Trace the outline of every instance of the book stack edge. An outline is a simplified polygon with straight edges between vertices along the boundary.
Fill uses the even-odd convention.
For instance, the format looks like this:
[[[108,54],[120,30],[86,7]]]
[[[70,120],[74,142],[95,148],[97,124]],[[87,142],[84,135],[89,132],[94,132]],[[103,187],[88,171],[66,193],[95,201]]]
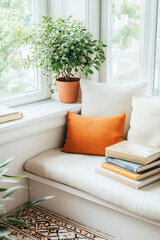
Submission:
[[[123,141],[106,148],[105,162],[100,165],[102,166],[95,169],[96,172],[104,176],[109,177],[120,182],[132,187],[138,189],[151,183],[159,179],[160,179],[160,148],[139,144],[127,141]]]

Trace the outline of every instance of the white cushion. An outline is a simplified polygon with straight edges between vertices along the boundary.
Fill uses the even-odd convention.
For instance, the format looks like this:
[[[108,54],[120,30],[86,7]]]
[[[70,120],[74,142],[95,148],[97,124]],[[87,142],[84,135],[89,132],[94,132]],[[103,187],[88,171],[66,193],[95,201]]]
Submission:
[[[132,97],[135,96],[146,96],[147,83],[145,82],[141,82],[133,84],[112,84],[108,85],[104,83],[98,83],[91,81],[83,79],[81,79],[80,84],[81,84],[82,94],[82,110],[81,114],[83,115],[97,117],[104,117],[120,115],[124,113],[126,113],[126,119],[124,131],[124,137],[126,137],[129,128],[131,111],[132,111]]]
[[[77,154],[72,154],[61,152],[60,149],[52,149],[54,150],[49,150],[27,161],[25,165],[25,169],[30,172],[39,176],[64,184],[88,193],[99,198],[108,202],[116,205],[141,216],[151,219],[155,220],[160,221],[160,181],[155,182],[139,190],[134,189],[128,186],[96,173],[95,170],[96,167],[100,166],[101,162],[104,161],[104,157],[100,156]]]
[[[133,105],[133,110],[131,116],[131,121],[130,123],[131,127],[128,133],[128,139],[129,141],[133,141],[139,143],[146,144],[158,147],[160,147],[160,98],[156,98],[152,97],[153,98],[133,98],[132,107]]]

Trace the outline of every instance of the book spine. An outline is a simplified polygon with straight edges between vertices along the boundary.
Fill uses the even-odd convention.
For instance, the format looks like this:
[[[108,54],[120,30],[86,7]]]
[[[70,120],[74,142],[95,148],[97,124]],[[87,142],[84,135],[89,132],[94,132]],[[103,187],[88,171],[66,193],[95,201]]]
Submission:
[[[105,159],[106,162],[109,163],[110,163],[123,168],[127,170],[131,171],[135,173],[137,173],[138,168],[137,165],[139,164],[131,162],[118,159],[114,158],[113,158],[106,156]],[[142,166],[144,165],[140,165],[138,166]]]
[[[110,150],[106,149],[106,156],[119,159],[129,161],[136,163],[138,163],[143,165],[147,165],[147,162],[145,158],[140,157],[127,154],[123,153]]]
[[[141,175],[139,174],[132,173],[127,170],[123,170],[122,168],[115,166],[110,165],[105,163],[103,163],[102,162],[101,167],[109,170],[122,175],[129,178],[137,181],[139,176]]]

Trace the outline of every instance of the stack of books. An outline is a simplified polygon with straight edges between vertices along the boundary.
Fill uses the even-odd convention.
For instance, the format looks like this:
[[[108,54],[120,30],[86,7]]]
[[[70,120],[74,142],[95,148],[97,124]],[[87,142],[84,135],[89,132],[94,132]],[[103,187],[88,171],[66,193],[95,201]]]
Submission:
[[[139,144],[127,141],[123,141],[106,148],[105,162],[101,163],[101,167],[96,168],[95,171],[100,174],[111,178],[134,188],[138,189],[148,184],[160,179],[160,148],[149,146]]]
[[[9,108],[5,106],[0,105],[0,124],[3,123],[11,121],[18,120],[22,118],[23,118],[23,114],[19,112],[16,110]]]

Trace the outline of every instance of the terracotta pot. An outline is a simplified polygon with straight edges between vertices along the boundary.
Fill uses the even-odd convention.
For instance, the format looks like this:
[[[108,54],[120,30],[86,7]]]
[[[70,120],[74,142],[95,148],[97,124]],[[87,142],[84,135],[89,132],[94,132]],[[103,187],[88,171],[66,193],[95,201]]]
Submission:
[[[79,90],[80,82],[79,84],[80,78],[71,78],[70,77],[71,81],[65,81],[64,78],[59,78],[57,79],[56,80],[56,86],[58,87],[59,97],[61,102],[66,103],[73,103],[77,101],[78,94]]]

